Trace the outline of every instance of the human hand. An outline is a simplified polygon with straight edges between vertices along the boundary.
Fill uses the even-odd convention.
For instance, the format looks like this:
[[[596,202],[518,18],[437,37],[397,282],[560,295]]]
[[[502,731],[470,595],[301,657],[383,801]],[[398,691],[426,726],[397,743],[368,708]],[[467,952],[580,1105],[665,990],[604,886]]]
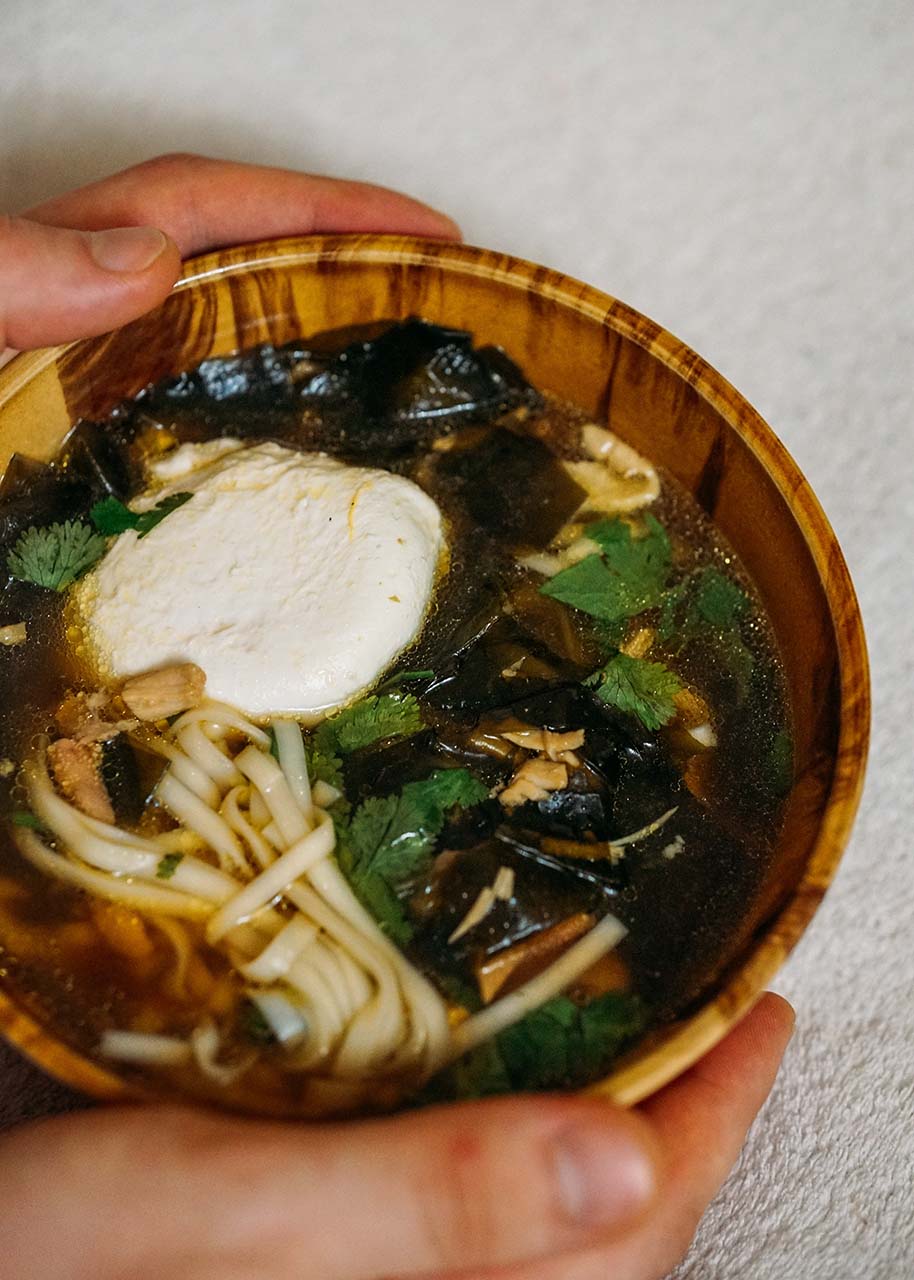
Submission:
[[[258,238],[318,232],[385,231],[448,239],[459,238],[459,230],[449,218],[410,198],[376,186],[185,155],[162,156],[38,206],[20,217],[0,218],[0,348],[28,349],[93,336],[129,322],[161,302],[178,278],[182,257]]]
[[[660,1280],[686,1250],[702,1213],[724,1180],[771,1085],[794,1022],[789,1004],[769,994],[735,1030],[695,1068],[636,1110],[626,1113],[598,1099],[553,1095],[450,1106],[380,1120],[301,1126],[227,1117],[175,1107],[112,1108],[36,1123],[0,1138],[0,1209],[4,1280],[367,1280],[414,1277],[459,1280]]]
[[[685,1252],[702,1212],[721,1184],[773,1079],[793,1022],[789,1006],[771,995],[702,1064],[633,1113],[624,1113],[599,1100],[552,1096],[472,1104],[359,1123],[300,1127],[222,1117],[175,1107],[110,1109],[38,1123],[0,1138],[0,1234],[5,1280],[302,1280],[367,1280],[390,1276],[483,1280],[656,1280]],[[163,300],[177,277],[182,256],[253,238],[315,231],[386,230],[452,239],[459,234],[451,220],[403,196],[374,187],[190,157],[161,157],[0,224],[0,344],[28,348],[94,335],[131,320]],[[145,228],[138,236],[121,229],[106,243],[87,234],[111,228]]]

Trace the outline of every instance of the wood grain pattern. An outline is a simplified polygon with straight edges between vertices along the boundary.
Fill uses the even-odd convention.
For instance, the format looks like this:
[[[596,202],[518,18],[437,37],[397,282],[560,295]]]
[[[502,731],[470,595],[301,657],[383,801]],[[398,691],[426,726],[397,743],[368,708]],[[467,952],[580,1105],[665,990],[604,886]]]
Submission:
[[[843,556],[814,494],[783,446],[748,403],[694,351],[624,304],[553,271],[489,251],[410,238],[360,235],[287,240],[229,250],[190,262],[173,294],[155,311],[111,335],[20,357],[0,373],[0,468],[14,449],[49,458],[77,417],[98,418],[148,383],[222,354],[265,341],[280,343],[320,331],[415,315],[472,331],[478,341],[503,345],[536,385],[571,399],[669,470],[691,490],[737,549],[766,602],[784,658],[796,727],[796,778],[777,855],[752,913],[733,943],[717,994],[691,1017],[642,1045],[595,1089],[629,1105],[666,1083],[716,1043],[757,998],[806,927],[833,876],[850,830],[862,786],[869,731],[869,674],[860,614]],[[61,1044],[17,1005],[14,991],[0,992],[0,1024],[6,1036],[57,1076],[98,1096],[109,1097],[128,1087]]]

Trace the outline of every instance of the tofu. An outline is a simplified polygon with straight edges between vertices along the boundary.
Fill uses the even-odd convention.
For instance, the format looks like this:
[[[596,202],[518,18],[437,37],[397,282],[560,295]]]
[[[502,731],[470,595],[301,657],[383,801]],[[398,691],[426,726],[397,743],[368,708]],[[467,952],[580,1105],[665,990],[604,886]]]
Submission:
[[[132,530],[118,536],[103,559],[74,589],[74,603],[90,661],[104,678],[120,680],[160,667],[193,662],[205,672],[207,694],[260,718],[284,713],[315,721],[368,689],[421,628],[447,554],[442,519],[435,501],[409,480],[378,469],[351,466],[319,453],[302,453],[271,442],[222,441],[183,446],[152,468],[153,486],[131,505],[146,510],[171,494],[188,491],[194,495],[141,538]]]

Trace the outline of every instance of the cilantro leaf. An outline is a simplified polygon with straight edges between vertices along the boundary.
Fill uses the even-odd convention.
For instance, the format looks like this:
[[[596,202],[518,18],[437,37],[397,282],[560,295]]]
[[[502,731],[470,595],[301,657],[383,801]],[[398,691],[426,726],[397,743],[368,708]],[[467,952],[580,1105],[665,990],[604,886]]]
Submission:
[[[469,1012],[476,1012],[482,1008],[483,1003],[477,986],[459,974],[452,972],[436,972],[434,976],[434,984],[449,1002],[462,1007]]]
[[[21,534],[7,558],[7,568],[14,578],[57,591],[63,591],[100,559],[106,549],[105,539],[82,521],[74,520],[39,528],[32,526]]]
[[[479,804],[488,794],[487,788],[463,768],[435,770],[427,779],[407,784],[399,794],[368,798],[356,809],[348,825],[340,824],[339,863],[357,895],[389,935],[398,943],[408,941],[412,931],[397,892],[422,872],[451,809]]]
[[[238,1028],[243,1037],[254,1044],[264,1046],[276,1043],[276,1037],[263,1014],[253,1001],[244,1000],[238,1010]]]
[[[10,820],[14,826],[22,827],[40,831],[45,830],[44,825],[37,816],[28,811],[23,810],[13,811]]]
[[[604,702],[622,711],[637,716],[648,730],[656,730],[671,720],[675,713],[674,696],[682,687],[678,677],[664,664],[631,657],[620,652],[589,679],[588,683],[596,685],[597,696]]]
[[[645,519],[646,535],[634,538],[630,525],[618,519],[600,521],[586,528],[586,536],[600,547],[600,551],[559,572],[540,588],[541,593],[570,605],[608,624],[629,618],[660,603],[670,572],[670,543],[663,526],[649,514]]]
[[[493,1040],[485,1043],[455,1063],[446,1074],[447,1092],[459,1099],[475,1099],[512,1092],[514,1086],[497,1041]],[[437,1082],[433,1082],[432,1090]]]
[[[602,621],[615,622],[628,616],[628,603],[617,590],[616,580],[599,554],[594,554],[560,571],[539,588],[542,594],[569,605]]]
[[[705,567],[696,577],[694,589],[695,593],[695,604],[699,614],[708,624],[718,627],[730,627],[735,626],[748,604],[747,598],[742,590],[731,580],[718,570],[712,567]]]
[[[396,673],[383,683],[382,688],[394,688],[403,683],[421,680],[433,679],[435,672],[431,669],[418,669],[416,670],[406,670]]]
[[[740,700],[745,700],[755,664],[754,656],[742,638],[740,622],[749,605],[748,597],[732,580],[713,566],[705,566],[666,591],[661,602],[657,630],[657,639],[677,653],[697,640],[707,644],[734,682]]]
[[[183,859],[184,855],[176,852],[167,854],[160,859],[156,872],[156,878],[164,880],[169,880],[175,873],[179,865]]]
[[[342,760],[333,752],[318,742],[313,741],[305,747],[309,777],[312,781],[321,780],[338,789],[343,790]]]
[[[106,536],[114,536],[128,530],[136,528],[139,516],[117,498],[110,496],[92,505],[90,512],[90,518],[97,531]]]
[[[738,628],[740,618],[748,606],[748,600],[744,592],[733,582],[716,568],[708,566],[692,574],[663,594],[658,625],[658,637],[662,640],[678,639],[684,643],[695,639],[712,628],[723,630]]]
[[[323,722],[314,735],[314,741],[327,754],[347,754],[386,738],[411,736],[420,731],[423,725],[419,704],[411,694],[391,693],[367,696]]]
[[[645,1010],[638,999],[625,993],[609,993],[582,1007],[563,995],[554,998],[459,1061],[434,1083],[431,1089],[436,1096],[479,1097],[516,1090],[536,1090],[580,1085],[600,1075],[623,1046],[646,1025]]]
[[[144,537],[169,514],[189,501],[193,494],[188,492],[180,492],[164,498],[151,509],[143,512],[135,512],[113,496],[100,501],[91,508],[90,517],[97,530],[107,536],[114,536],[131,529],[136,530],[140,538]]]

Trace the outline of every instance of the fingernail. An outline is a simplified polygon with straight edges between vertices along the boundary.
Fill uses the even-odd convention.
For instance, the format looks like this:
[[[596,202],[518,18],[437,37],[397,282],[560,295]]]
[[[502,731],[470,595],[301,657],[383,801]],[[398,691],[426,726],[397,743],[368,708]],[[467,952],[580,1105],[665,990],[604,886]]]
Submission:
[[[555,1143],[553,1157],[558,1188],[565,1212],[577,1224],[607,1227],[623,1224],[642,1211],[654,1196],[656,1185],[654,1162],[646,1149],[638,1143],[634,1135],[625,1132],[610,1134],[589,1129],[572,1128],[560,1134]]]
[[[164,233],[153,227],[125,227],[89,233],[90,250],[95,261],[103,269],[114,272],[139,272],[145,270],[161,255],[168,243]]]

